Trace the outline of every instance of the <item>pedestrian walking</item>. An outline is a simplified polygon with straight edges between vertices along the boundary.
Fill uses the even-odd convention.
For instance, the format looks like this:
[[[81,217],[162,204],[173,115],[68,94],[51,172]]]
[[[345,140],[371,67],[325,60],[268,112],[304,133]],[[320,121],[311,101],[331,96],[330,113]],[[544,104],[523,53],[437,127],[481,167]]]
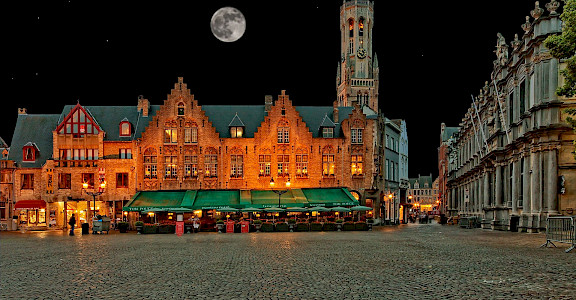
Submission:
[[[198,217],[195,217],[193,221],[194,233],[195,233],[199,232],[200,222]]]
[[[70,218],[68,223],[71,227],[70,226],[70,231],[69,235],[72,236],[74,235],[74,230],[76,222],[76,219],[74,214],[72,214],[71,218]]]

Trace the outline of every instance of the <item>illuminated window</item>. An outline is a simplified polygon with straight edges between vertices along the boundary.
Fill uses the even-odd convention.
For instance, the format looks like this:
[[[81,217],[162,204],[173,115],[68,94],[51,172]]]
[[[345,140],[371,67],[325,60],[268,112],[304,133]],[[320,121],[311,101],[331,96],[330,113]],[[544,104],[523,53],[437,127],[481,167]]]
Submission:
[[[296,154],[296,177],[304,178],[308,177],[308,155],[306,154]]]
[[[120,124],[120,136],[123,137],[127,137],[131,136],[131,124],[127,121],[122,121]]]
[[[211,155],[205,155],[205,177],[217,177],[217,170],[218,164],[217,155],[209,154]]]
[[[364,28],[364,18],[360,18],[359,23],[359,37],[362,37],[363,36]]]
[[[178,178],[177,173],[177,157],[175,156],[165,156],[164,164],[165,170],[165,179],[176,179]]]
[[[323,176],[325,177],[334,176],[335,172],[335,157],[331,149],[322,154],[322,162]]]
[[[184,156],[184,170],[185,172],[184,177],[187,178],[196,178],[198,175],[198,156],[194,155],[186,155],[188,156]]]
[[[239,138],[243,137],[243,134],[244,128],[239,126],[237,127],[230,127],[230,134],[232,138]]]
[[[156,151],[152,149],[147,149],[144,153],[144,178],[147,179],[156,179],[157,177],[157,160]]]
[[[277,158],[277,167],[278,176],[284,177],[282,176],[289,176],[289,155],[278,155]]]
[[[243,177],[243,155],[231,155],[231,175],[229,175],[233,178],[239,178]]]
[[[271,174],[271,155],[259,155],[259,176],[270,176]]]
[[[165,129],[164,138],[164,143],[167,144],[176,144],[177,142],[177,129],[173,128],[167,128],[169,129]]]
[[[362,175],[363,167],[363,155],[358,154],[356,155],[352,155],[351,158],[351,170],[353,177],[354,175],[357,176]]]

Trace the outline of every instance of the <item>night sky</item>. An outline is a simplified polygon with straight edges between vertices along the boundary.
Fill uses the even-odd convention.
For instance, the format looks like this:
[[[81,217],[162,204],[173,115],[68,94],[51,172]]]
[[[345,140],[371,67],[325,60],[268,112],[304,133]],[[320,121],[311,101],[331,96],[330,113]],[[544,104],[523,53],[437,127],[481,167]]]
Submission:
[[[138,96],[143,95],[154,105],[161,105],[179,76],[183,78],[200,104],[263,104],[265,94],[277,95],[285,89],[295,105],[319,105],[330,106],[336,97],[336,70],[340,55],[339,8],[343,1],[90,1],[25,1],[2,8],[8,18],[3,28],[2,96],[0,114],[0,136],[10,143],[15,125],[18,107],[26,107],[29,114],[58,114],[66,104],[99,105],[136,105]],[[443,1],[375,1],[374,49],[378,56],[380,71],[380,108],[389,119],[401,118],[407,120],[409,143],[409,176],[437,174],[437,152],[441,122],[457,127],[471,102],[470,94],[477,95],[478,91],[490,77],[497,33],[501,31],[509,44],[517,32],[521,38],[523,32],[520,26],[534,6],[534,1],[521,0]],[[217,8],[231,6],[240,10],[246,18],[247,26],[244,36],[234,43],[224,43],[214,37],[210,29],[210,19]]]

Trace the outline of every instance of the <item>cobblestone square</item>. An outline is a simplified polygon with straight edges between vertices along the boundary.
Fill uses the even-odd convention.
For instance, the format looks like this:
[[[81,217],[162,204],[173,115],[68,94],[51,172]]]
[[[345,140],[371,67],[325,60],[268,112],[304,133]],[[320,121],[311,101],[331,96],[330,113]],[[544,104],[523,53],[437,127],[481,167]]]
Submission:
[[[2,232],[0,236],[1,248],[1,299],[79,299],[192,299],[196,298],[257,299],[409,299],[419,298],[440,299],[574,299],[576,295],[575,253],[564,253],[566,244],[555,248],[539,248],[545,241],[545,234],[526,234],[506,232],[462,229],[452,226],[410,224],[396,227],[380,227],[370,232],[315,232],[224,234],[211,233],[187,234],[180,237],[173,234],[138,235],[134,233],[101,235],[81,235],[79,230],[73,237],[59,231],[35,232]]]

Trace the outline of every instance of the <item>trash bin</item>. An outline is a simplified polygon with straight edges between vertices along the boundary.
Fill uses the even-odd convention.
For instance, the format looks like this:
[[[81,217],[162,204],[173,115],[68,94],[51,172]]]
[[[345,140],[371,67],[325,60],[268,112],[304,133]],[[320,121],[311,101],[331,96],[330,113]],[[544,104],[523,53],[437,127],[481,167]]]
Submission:
[[[517,232],[518,230],[518,228],[520,216],[511,216],[510,219],[510,231],[513,232]]]
[[[82,223],[81,226],[82,230],[82,234],[89,234],[89,223]]]

